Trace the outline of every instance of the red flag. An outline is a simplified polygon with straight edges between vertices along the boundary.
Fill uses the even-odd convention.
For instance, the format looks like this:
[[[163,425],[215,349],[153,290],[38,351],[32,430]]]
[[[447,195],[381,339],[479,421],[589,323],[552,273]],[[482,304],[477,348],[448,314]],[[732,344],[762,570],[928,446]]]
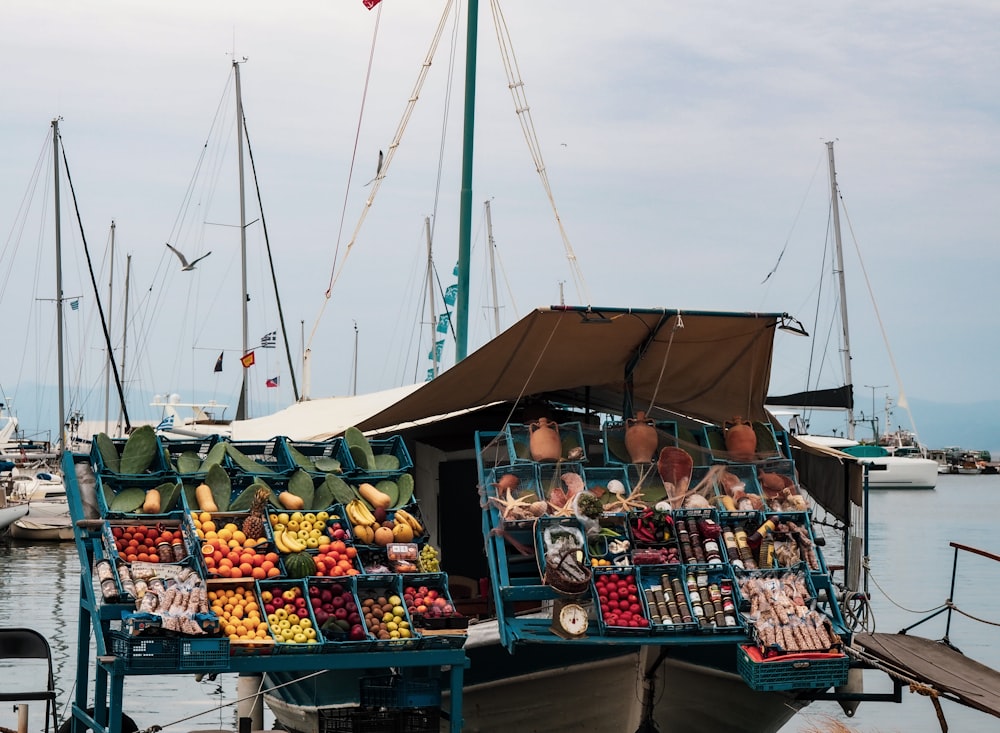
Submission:
[[[276,377],[267,379],[266,382],[266,388],[274,388],[278,387],[279,383],[279,378],[277,375]]]
[[[255,361],[255,355],[253,351],[251,351],[243,356],[241,359],[241,363],[244,368],[248,368],[254,365]]]
[[[382,0],[363,0],[363,3],[366,8],[370,10],[374,8]]]

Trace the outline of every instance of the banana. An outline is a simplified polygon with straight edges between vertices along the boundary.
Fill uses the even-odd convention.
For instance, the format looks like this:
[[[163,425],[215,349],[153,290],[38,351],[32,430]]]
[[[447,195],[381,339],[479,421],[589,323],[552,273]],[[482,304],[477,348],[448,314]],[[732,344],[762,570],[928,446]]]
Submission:
[[[354,525],[366,525],[368,526],[376,524],[375,517],[365,504],[359,500],[355,499],[350,502],[346,505],[346,510],[349,518]]]
[[[407,523],[411,528],[416,536],[424,533],[424,527],[418,519],[409,513],[402,509],[397,509],[395,513],[395,518],[397,521],[401,519]]]
[[[284,540],[284,530],[275,529],[273,532],[274,543],[280,553],[288,554],[290,551]]]
[[[282,534],[282,540],[288,549],[289,553],[296,553],[304,551],[306,548],[305,542],[293,535],[286,532]]]

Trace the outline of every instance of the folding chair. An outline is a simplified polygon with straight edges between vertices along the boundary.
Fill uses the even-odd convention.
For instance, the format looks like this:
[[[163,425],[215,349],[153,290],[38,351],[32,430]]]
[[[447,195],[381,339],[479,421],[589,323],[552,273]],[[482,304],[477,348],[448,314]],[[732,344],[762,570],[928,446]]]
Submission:
[[[34,630],[25,628],[0,628],[0,659],[46,659],[48,669],[46,689],[35,691],[0,691],[0,701],[22,702],[36,700],[46,701],[46,715],[45,732],[49,733],[49,717],[53,723],[52,733],[56,733],[58,729],[56,697],[52,659],[48,643],[44,636]]]

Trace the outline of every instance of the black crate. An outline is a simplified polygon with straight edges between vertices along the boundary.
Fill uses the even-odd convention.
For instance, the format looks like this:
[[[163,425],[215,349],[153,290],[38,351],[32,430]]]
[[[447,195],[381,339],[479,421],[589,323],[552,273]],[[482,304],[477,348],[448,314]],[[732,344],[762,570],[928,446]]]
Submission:
[[[318,721],[318,733],[396,733],[399,729],[399,711],[391,710],[379,710],[357,707],[343,707],[341,708],[324,708],[319,710]]]
[[[360,698],[362,707],[404,709],[440,707],[441,698],[441,683],[439,678],[422,678],[387,675],[362,678],[360,685]]]

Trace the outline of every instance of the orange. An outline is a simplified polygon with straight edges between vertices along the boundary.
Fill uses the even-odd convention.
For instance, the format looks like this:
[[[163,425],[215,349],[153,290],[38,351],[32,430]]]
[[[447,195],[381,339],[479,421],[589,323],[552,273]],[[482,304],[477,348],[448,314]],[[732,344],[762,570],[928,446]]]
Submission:
[[[264,579],[268,576],[266,572],[261,566],[256,566],[252,568],[250,576],[255,579]]]
[[[217,574],[222,577],[231,577],[232,567],[230,566],[221,565],[217,570]]]
[[[202,547],[202,551],[203,555],[209,556],[214,555],[215,549],[210,543],[205,543]]]
[[[267,577],[276,577],[281,575],[280,569],[276,567],[271,567],[267,572]]]
[[[241,562],[238,567],[241,572],[242,576],[246,577],[250,577],[252,572],[254,568],[251,564],[246,562]]]
[[[240,567],[236,566],[231,568],[229,577],[237,578],[244,577]]]

